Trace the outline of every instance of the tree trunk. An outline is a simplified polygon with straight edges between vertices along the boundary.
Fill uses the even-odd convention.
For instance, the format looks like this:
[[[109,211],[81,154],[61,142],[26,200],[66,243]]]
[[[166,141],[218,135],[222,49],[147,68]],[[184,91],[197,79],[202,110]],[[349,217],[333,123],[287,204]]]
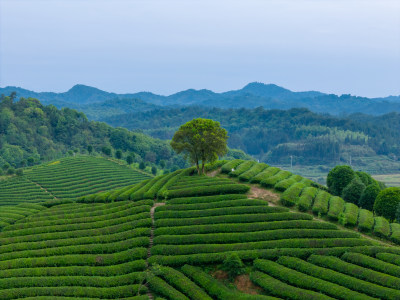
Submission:
[[[202,163],[202,174],[204,174],[204,169],[205,165],[203,161]]]
[[[197,160],[196,165],[198,175],[200,175],[200,172],[199,163]]]

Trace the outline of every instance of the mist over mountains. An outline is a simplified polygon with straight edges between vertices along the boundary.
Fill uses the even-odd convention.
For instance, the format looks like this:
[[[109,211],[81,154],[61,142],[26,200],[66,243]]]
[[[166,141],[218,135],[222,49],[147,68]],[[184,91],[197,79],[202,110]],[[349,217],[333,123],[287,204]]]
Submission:
[[[36,92],[17,87],[8,86],[0,89],[0,94],[8,95],[15,91],[18,97],[31,97],[39,99],[43,104],[52,104],[59,108],[64,107],[77,108],[88,114],[89,118],[99,119],[113,115],[138,111],[146,111],[167,106],[187,106],[192,105],[223,108],[248,108],[263,107],[267,109],[307,108],[314,112],[341,115],[356,113],[379,115],[395,111],[400,113],[400,96],[392,96],[380,98],[372,98],[360,97],[347,94],[339,96],[332,94],[327,94],[316,91],[294,92],[276,85],[254,82],[247,85],[241,89],[218,93],[206,89],[198,90],[190,89],[167,96],[159,95],[149,92],[129,93],[123,94],[111,93],[92,87],[79,84],[64,93],[44,92]],[[106,107],[111,110],[107,116],[100,116],[93,112]]]

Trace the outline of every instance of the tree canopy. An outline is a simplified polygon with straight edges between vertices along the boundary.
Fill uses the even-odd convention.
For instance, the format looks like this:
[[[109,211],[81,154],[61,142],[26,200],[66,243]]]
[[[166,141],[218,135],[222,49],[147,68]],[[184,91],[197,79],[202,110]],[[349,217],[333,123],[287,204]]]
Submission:
[[[182,125],[174,135],[171,142],[171,146],[178,154],[183,153],[186,158],[192,163],[196,165],[198,174],[204,174],[204,165],[208,162],[213,162],[218,159],[219,156],[224,156],[227,152],[227,141],[228,137],[227,132],[224,128],[221,128],[220,123],[209,119],[197,118]],[[200,161],[201,163],[201,170],[200,167]]]

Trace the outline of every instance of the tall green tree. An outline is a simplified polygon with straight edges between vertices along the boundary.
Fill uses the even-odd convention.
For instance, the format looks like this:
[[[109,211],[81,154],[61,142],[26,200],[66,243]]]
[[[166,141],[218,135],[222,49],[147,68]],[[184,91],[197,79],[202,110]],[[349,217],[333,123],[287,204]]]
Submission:
[[[352,170],[350,166],[344,165],[334,167],[328,174],[327,179],[327,185],[331,193],[337,196],[341,196],[344,188],[352,181],[355,176],[355,172]]]
[[[196,166],[198,174],[203,174],[205,163],[209,162],[213,162],[218,159],[219,156],[224,156],[227,152],[227,140],[228,138],[227,131],[221,127],[219,122],[208,119],[197,118],[182,125],[174,135],[171,142],[171,146],[178,154],[183,153],[186,159],[187,159]]]

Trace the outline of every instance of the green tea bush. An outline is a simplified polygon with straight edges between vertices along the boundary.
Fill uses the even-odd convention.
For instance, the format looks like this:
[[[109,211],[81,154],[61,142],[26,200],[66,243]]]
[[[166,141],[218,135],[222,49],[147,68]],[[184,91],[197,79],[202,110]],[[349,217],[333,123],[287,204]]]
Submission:
[[[292,174],[291,172],[282,170],[281,171],[274,175],[261,181],[261,185],[268,188],[272,188],[279,182],[291,176]]]
[[[250,188],[248,186],[240,184],[225,184],[223,185],[216,185],[203,187],[199,187],[189,188],[177,190],[168,191],[168,198],[175,198],[193,196],[205,196],[209,195],[228,194],[238,193],[237,194],[243,193],[243,194],[248,192]]]
[[[368,232],[372,230],[374,225],[374,217],[372,212],[368,210],[364,209],[360,209],[359,211],[358,222],[358,227],[359,231],[366,232]]]
[[[390,236],[390,226],[388,221],[383,217],[375,217],[374,220],[374,227],[373,232],[378,236],[386,238]]]
[[[277,191],[281,191],[282,192],[286,190],[292,186],[293,185],[297,183],[301,180],[301,179],[302,178],[298,175],[293,175],[288,178],[277,183],[274,187]],[[297,176],[298,176],[301,178],[299,180]],[[302,185],[305,187],[305,186],[303,183]]]
[[[233,177],[237,177],[243,173],[247,171],[257,163],[254,161],[246,161],[241,164],[237,166],[237,168],[233,171],[229,172],[229,176]]]
[[[314,200],[314,203],[312,208],[312,212],[315,214],[319,214],[323,215],[327,214],[329,205],[329,200],[331,197],[331,195],[325,191],[319,190]]]
[[[300,211],[306,211],[310,210],[313,204],[314,199],[318,192],[318,191],[319,190],[314,187],[305,187],[302,191],[297,203]]]
[[[390,239],[394,242],[398,244],[400,244],[400,224],[398,223],[391,223],[390,226],[391,236],[390,234]]]
[[[281,203],[286,206],[294,206],[298,202],[299,196],[305,186],[304,184],[298,182],[294,184],[289,188],[283,192],[280,199]]]
[[[183,300],[188,300],[190,299],[160,278],[154,275],[150,275],[147,279],[148,284],[153,291],[157,292],[157,293],[167,297],[170,299]]]
[[[245,161],[240,159],[236,159],[231,161],[230,161],[225,164],[221,167],[221,172],[227,174],[229,173],[238,166],[244,162]]]
[[[246,195],[240,194],[226,194],[224,195],[220,195],[214,196],[216,195],[209,196],[195,197],[191,197],[173,198],[168,200],[168,204],[174,205],[181,204],[205,203],[209,203],[228,200],[245,199],[247,199]]]
[[[256,164],[255,164],[248,170],[240,175],[239,178],[240,181],[246,182],[250,181],[253,177],[257,175],[269,167],[267,164],[263,163],[258,163]]]
[[[343,214],[346,221],[345,225],[350,226],[355,226],[357,225],[358,217],[358,206],[352,203],[346,203],[345,205],[344,212]]]
[[[339,215],[343,212],[345,207],[345,203],[343,199],[337,196],[334,196],[329,199],[329,204],[328,217],[333,220],[337,220],[339,219]]]
[[[250,179],[250,183],[262,183],[260,182],[278,173],[281,169],[274,167],[268,167],[262,172]]]

